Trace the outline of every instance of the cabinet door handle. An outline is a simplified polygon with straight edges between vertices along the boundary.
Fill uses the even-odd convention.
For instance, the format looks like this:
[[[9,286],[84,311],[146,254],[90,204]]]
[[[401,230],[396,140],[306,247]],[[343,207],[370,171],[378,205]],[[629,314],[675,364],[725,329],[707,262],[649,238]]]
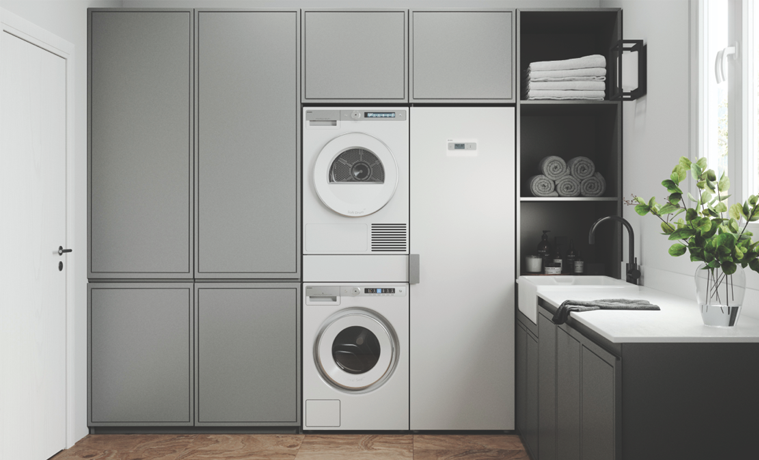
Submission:
[[[74,250],[70,249],[65,249],[61,246],[59,246],[58,252],[59,256],[61,256],[65,253],[70,253]]]

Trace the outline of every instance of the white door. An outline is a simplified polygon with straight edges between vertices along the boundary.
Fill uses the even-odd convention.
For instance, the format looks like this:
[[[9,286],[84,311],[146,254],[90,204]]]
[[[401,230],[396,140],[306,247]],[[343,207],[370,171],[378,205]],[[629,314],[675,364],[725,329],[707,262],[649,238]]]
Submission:
[[[410,286],[411,381],[410,388],[410,429],[415,430],[514,430],[514,289],[515,269],[514,252],[515,230],[515,109],[506,107],[458,108],[414,107],[411,111],[411,179],[410,252],[420,256],[419,282]]]
[[[1,379],[0,396],[0,460],[44,460],[66,447],[66,256],[57,254],[59,246],[66,248],[66,169],[67,165],[66,112],[66,60],[3,30],[0,39],[0,198],[0,326]]]

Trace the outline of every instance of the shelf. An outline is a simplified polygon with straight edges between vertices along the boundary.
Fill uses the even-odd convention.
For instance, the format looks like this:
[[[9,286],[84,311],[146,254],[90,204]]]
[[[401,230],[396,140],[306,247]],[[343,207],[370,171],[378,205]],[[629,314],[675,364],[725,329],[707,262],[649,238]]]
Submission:
[[[621,105],[622,101],[617,101],[605,100],[601,101],[581,100],[562,101],[550,100],[525,100],[520,102],[520,114],[527,116],[574,116],[581,115],[609,117],[621,110]]]
[[[520,197],[520,202],[615,202],[620,199],[617,197]]]
[[[521,105],[613,105],[618,104],[622,102],[621,100],[584,100],[580,99],[576,100],[534,100],[524,99],[519,101]]]

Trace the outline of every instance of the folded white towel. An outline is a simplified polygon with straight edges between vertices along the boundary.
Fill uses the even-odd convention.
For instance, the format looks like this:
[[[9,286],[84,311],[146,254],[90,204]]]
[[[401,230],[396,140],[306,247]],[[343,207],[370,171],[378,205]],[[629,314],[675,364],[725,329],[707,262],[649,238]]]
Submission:
[[[605,96],[605,91],[591,91],[569,90],[530,90],[528,94],[528,99],[535,100],[604,100]]]
[[[531,63],[529,67],[531,72],[534,71],[559,70],[575,69],[594,68],[606,68],[606,60],[604,56],[596,54],[577,58],[554,61],[540,61]]]
[[[577,179],[571,175],[567,175],[562,177],[556,181],[556,189],[559,196],[566,197],[570,197],[579,196],[581,191],[581,182]]]
[[[528,86],[529,90],[568,90],[601,91],[605,91],[606,87],[605,82],[599,81],[570,81],[548,82],[538,82],[530,81]]]
[[[603,195],[605,191],[606,187],[606,182],[602,175],[596,172],[592,177],[582,180],[580,188],[581,188],[581,193],[583,196],[594,197],[598,197]]]
[[[527,72],[528,78],[532,81],[580,81],[585,80],[594,81],[605,81],[606,69],[604,68],[585,68],[583,69],[551,70],[545,71],[535,71]]]
[[[552,180],[556,180],[568,174],[568,172],[565,161],[561,157],[555,156],[547,156],[539,164],[539,170],[547,177]]]
[[[567,163],[567,167],[571,175],[582,181],[593,176],[595,172],[595,166],[592,160],[583,156],[579,156],[569,160]]]
[[[529,187],[532,194],[537,197],[554,197],[559,195],[555,190],[555,182],[544,175],[537,175],[530,178],[529,183]]]

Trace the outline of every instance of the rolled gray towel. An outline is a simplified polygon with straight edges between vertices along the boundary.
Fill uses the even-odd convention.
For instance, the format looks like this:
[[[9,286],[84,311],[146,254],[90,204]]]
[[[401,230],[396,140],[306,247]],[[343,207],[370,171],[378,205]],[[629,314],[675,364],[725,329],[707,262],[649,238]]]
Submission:
[[[582,180],[580,186],[580,191],[581,195],[589,197],[598,197],[603,195],[605,191],[606,187],[606,181],[600,173],[596,172],[592,177]]]
[[[577,179],[570,175],[566,175],[556,181],[556,189],[559,196],[568,197],[580,196],[581,186],[581,182]]]
[[[547,156],[539,163],[539,168],[543,175],[552,180],[556,180],[568,174],[566,163],[563,159],[557,156]]]
[[[569,160],[567,163],[567,167],[571,175],[580,180],[588,179],[594,175],[595,171],[595,164],[588,158],[583,156],[579,156]]]
[[[533,196],[540,197],[545,197],[558,196],[558,194],[555,190],[555,182],[544,175],[537,175],[530,178],[529,183],[530,190]]]

